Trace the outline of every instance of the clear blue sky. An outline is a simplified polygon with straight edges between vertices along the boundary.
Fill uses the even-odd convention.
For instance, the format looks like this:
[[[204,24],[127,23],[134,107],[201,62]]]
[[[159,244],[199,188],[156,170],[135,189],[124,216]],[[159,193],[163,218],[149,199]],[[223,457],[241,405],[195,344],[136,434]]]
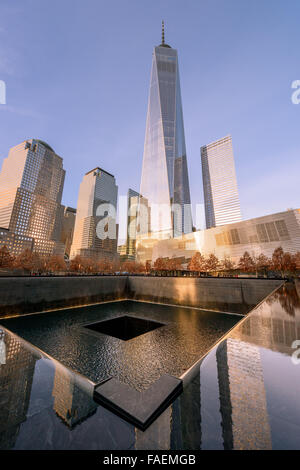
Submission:
[[[116,176],[120,196],[126,194],[129,186],[139,191],[152,53],[153,46],[160,44],[161,20],[166,22],[166,42],[178,49],[190,184],[193,204],[203,202],[200,146],[227,135],[232,135],[243,219],[249,218],[300,206],[300,105],[291,104],[291,82],[300,78],[300,26],[300,0],[295,0],[24,0],[0,0],[0,79],[7,83],[7,106],[0,105],[0,164],[10,148],[28,138],[39,138],[48,142],[64,160],[66,177],[62,203],[76,207],[79,186],[83,173],[99,165]]]

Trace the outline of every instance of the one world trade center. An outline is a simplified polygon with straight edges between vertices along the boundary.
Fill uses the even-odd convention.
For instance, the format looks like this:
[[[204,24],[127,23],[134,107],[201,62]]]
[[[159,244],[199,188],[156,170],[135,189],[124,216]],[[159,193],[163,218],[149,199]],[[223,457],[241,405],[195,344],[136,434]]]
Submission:
[[[154,49],[153,56],[145,138],[142,173],[140,192],[148,201],[151,213],[150,224],[152,234],[156,234],[158,238],[173,238],[192,231],[192,221],[185,141],[179,75],[177,51],[165,43],[164,36],[164,23],[162,29],[162,43]]]

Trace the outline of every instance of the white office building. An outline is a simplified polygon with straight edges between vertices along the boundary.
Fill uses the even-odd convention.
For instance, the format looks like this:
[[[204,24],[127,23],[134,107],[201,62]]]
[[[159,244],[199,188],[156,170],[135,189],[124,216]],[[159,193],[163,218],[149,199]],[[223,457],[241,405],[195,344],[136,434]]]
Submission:
[[[201,154],[205,210],[206,224],[206,228],[214,227],[241,221],[241,214],[239,197],[236,176],[231,136],[229,135],[208,145],[201,147]]]
[[[77,255],[87,258],[98,259],[113,260],[117,252],[117,232],[116,215],[118,188],[116,184],[115,177],[98,167],[85,174],[80,186],[73,239],[70,257],[73,258]],[[107,228],[107,236],[103,234],[102,226],[104,223],[104,233]]]

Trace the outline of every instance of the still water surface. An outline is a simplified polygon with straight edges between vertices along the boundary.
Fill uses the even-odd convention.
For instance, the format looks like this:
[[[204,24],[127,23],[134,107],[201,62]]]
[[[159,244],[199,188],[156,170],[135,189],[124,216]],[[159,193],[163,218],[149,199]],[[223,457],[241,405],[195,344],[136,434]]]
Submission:
[[[95,382],[99,382],[112,376],[116,377],[121,381],[139,390],[146,389],[162,375],[166,373],[179,377],[196,361],[212,347],[214,343],[218,340],[242,318],[240,316],[202,311],[194,309],[130,301],[121,301],[79,308],[69,309],[2,320],[3,325],[75,371],[79,372]],[[83,324],[115,318],[122,315],[127,315],[160,322],[164,325],[127,341],[105,334],[88,331]]]

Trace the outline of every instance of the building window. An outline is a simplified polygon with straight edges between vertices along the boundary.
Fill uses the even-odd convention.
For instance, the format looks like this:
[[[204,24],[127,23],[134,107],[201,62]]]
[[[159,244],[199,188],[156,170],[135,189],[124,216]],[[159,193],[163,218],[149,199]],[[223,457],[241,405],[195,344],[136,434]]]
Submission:
[[[289,235],[288,230],[286,226],[286,224],[284,220],[277,220],[279,221],[275,221],[275,224],[279,235],[281,240],[282,239],[285,240],[290,238]]]
[[[232,243],[235,244],[240,244],[240,240],[239,236],[238,231],[237,229],[233,229],[229,232],[231,232]]]
[[[257,227],[256,228],[259,240],[262,243],[267,242],[269,241],[265,226],[264,224],[259,224],[255,226]]]
[[[267,231],[270,241],[279,241],[279,239],[276,228],[274,223],[275,222],[265,223]]]

